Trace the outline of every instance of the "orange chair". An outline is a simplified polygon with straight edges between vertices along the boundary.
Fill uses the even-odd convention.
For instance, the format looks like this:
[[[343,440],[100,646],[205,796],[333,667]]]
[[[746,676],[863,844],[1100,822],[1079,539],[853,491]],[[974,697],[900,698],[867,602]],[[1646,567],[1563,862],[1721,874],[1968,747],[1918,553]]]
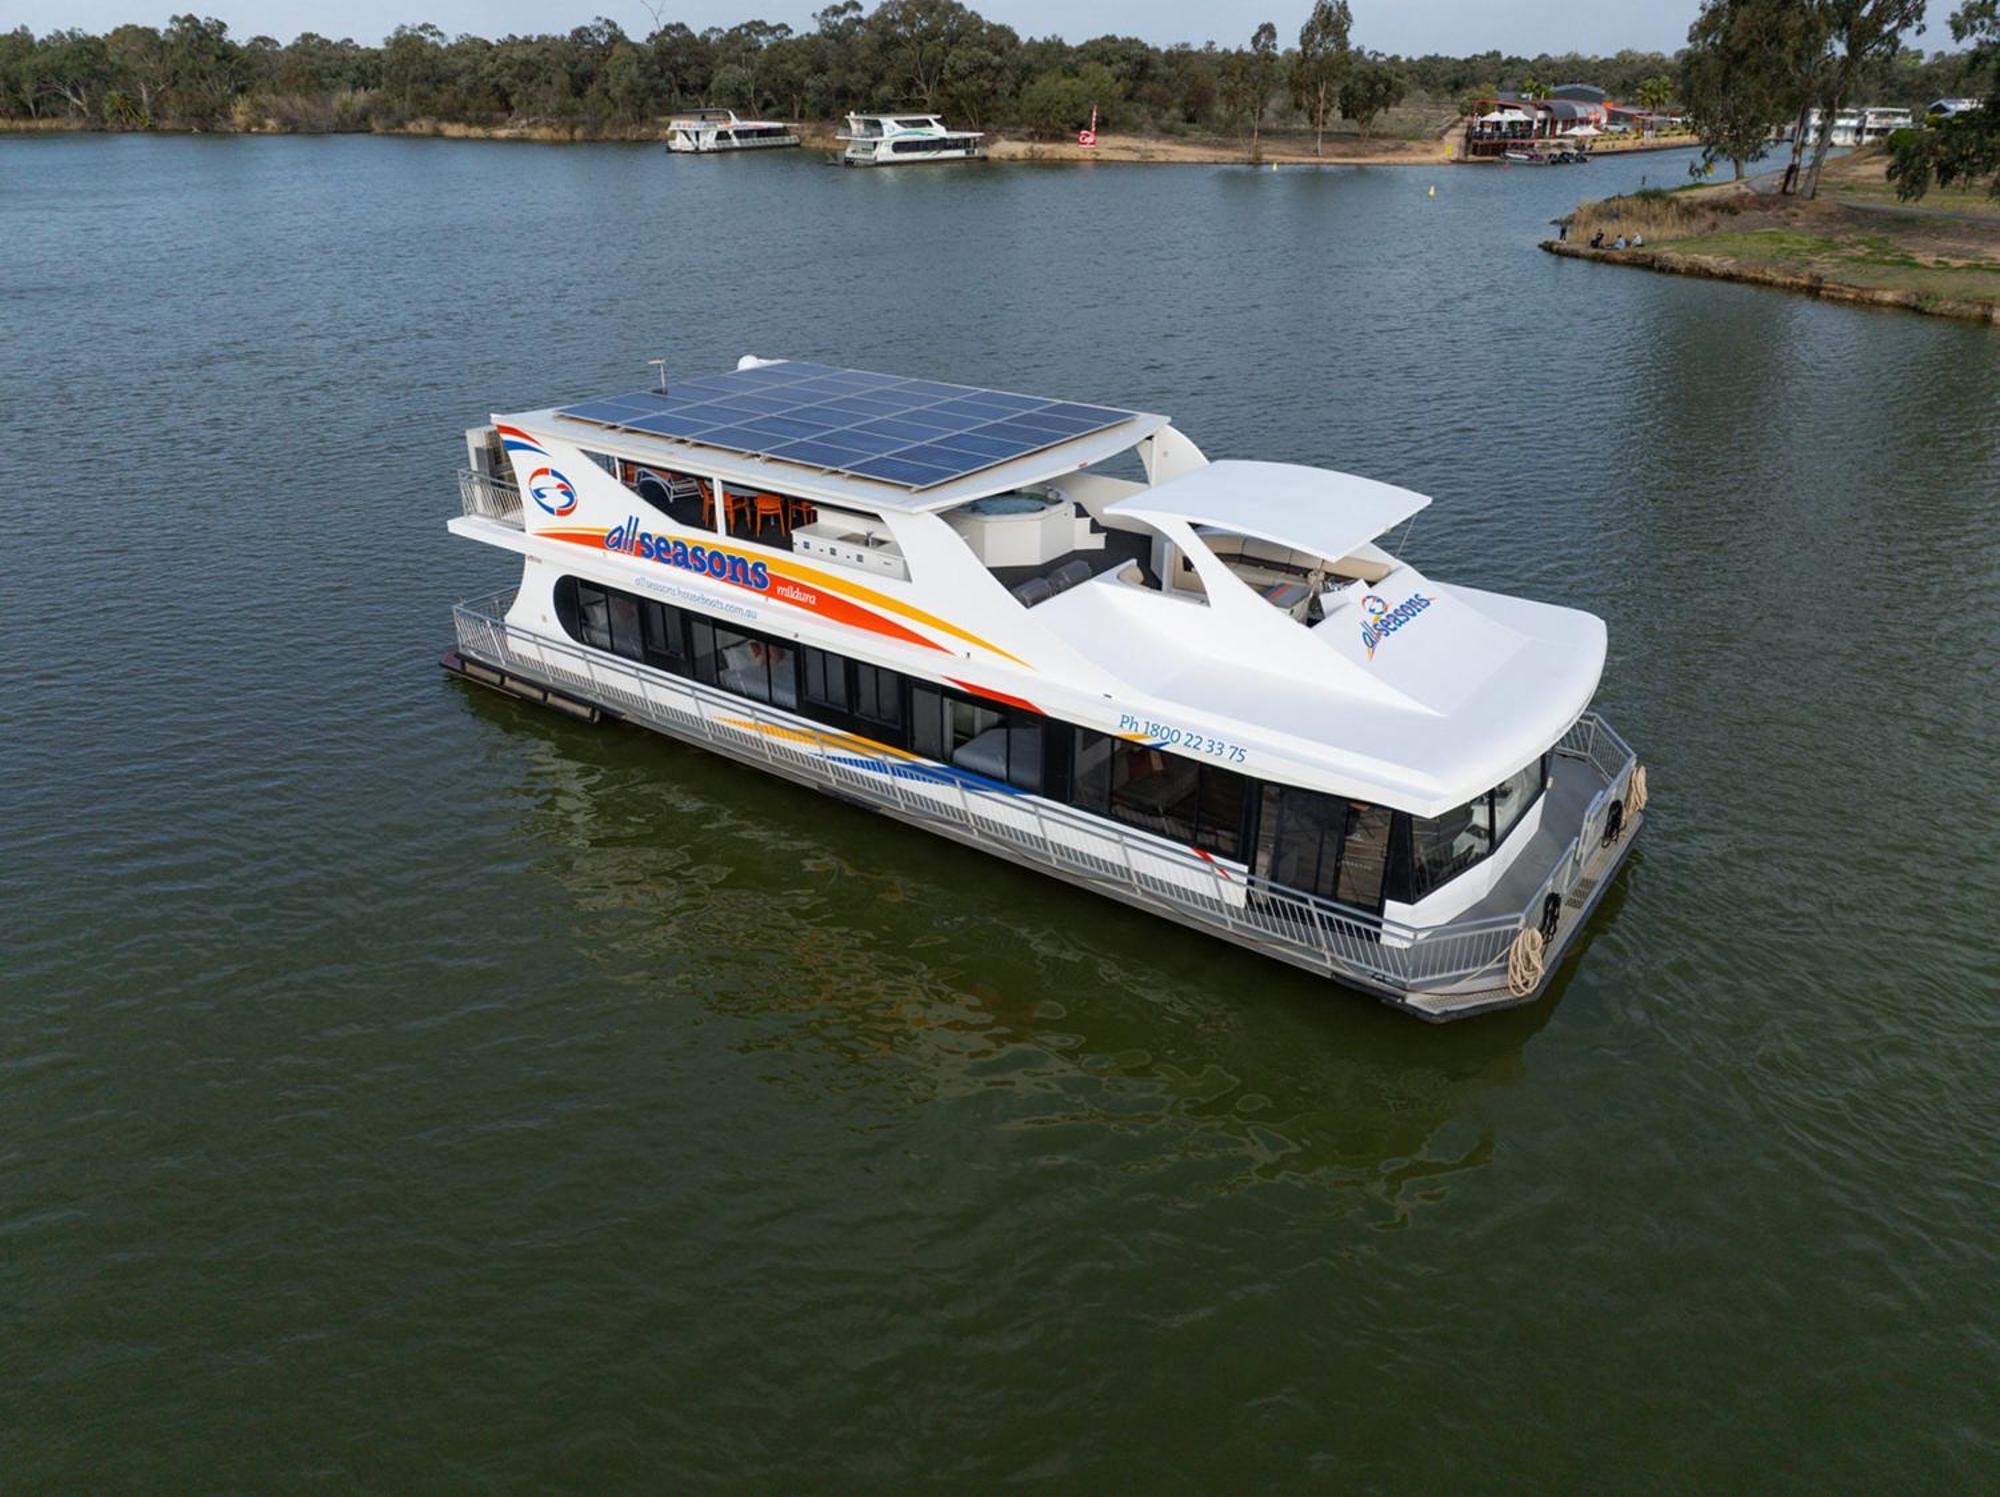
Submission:
[[[784,502],[779,496],[768,493],[758,493],[753,498],[755,521],[752,536],[761,537],[767,522],[776,522],[781,538],[789,531]]]
[[[751,502],[749,495],[732,492],[724,489],[724,501],[726,520],[726,529],[733,534],[739,525],[748,528]]]
[[[787,510],[785,524],[787,533],[800,526],[817,523],[817,508],[808,501],[788,497],[784,502]]]

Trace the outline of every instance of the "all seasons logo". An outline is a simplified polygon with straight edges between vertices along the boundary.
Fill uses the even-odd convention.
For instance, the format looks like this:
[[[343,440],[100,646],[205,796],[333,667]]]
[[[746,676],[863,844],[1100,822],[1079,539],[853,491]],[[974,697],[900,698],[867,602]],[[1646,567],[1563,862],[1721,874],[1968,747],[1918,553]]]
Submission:
[[[770,577],[767,564],[741,555],[674,537],[656,535],[641,529],[636,516],[605,534],[604,549],[692,572],[762,592],[770,589]]]
[[[1411,596],[1392,608],[1378,595],[1366,595],[1361,602],[1365,617],[1360,627],[1361,639],[1371,662],[1379,643],[1403,627],[1432,604],[1433,600],[1419,593]]]
[[[550,467],[544,466],[533,470],[528,479],[528,491],[539,507],[552,516],[565,518],[577,508],[577,495],[574,487],[564,475]]]

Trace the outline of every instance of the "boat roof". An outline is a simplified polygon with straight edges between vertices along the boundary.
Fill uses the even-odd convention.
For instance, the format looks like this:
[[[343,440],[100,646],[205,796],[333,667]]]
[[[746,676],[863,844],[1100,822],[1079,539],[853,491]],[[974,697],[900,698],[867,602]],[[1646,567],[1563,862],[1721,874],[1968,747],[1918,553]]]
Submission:
[[[1106,507],[1106,513],[1144,521],[1177,520],[1240,534],[1339,560],[1427,507],[1432,500],[1426,495],[1360,476],[1286,463],[1219,459]]]
[[[732,371],[498,420],[587,444],[613,436],[622,455],[837,504],[843,500],[877,510],[933,511],[1072,472],[1128,449],[1168,424],[1166,417],[1112,407],[791,360],[749,359]]]

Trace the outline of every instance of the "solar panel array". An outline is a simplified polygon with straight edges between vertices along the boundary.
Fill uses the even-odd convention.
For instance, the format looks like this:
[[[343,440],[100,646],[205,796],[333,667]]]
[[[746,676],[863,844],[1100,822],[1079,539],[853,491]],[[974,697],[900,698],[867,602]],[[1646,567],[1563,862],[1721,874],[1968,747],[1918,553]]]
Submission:
[[[1122,423],[1134,412],[790,360],[675,382],[669,391],[645,390],[564,407],[557,414],[590,422],[881,481],[917,491]]]

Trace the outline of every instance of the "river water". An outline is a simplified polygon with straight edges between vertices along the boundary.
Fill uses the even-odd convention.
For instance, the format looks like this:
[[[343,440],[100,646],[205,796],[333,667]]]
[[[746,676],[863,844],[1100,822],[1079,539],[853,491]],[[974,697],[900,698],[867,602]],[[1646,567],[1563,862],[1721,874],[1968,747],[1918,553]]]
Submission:
[[[0,398],[11,417],[0,731],[0,1469],[10,1490],[868,1489],[1013,1480],[1055,1489],[1586,1487],[1967,1490],[1995,1481],[2000,1067],[1995,669],[2000,632],[2000,336],[1985,328],[1559,260],[1532,245],[1577,197],[1682,177],[1680,155],[1553,170],[944,167],[839,173],[802,154],[683,162],[655,150],[376,139],[0,138]],[[1436,495],[1404,552],[1432,575],[1589,608],[1609,620],[1603,708],[1649,763],[1654,805],[1642,845],[1545,1002],[1438,1030],[1287,969],[634,729],[583,727],[443,678],[450,603],[509,583],[507,559],[447,537],[462,428],[504,411],[644,384],[649,356],[694,373],[749,352],[811,358],[1170,412],[1209,453],[1337,465]]]

